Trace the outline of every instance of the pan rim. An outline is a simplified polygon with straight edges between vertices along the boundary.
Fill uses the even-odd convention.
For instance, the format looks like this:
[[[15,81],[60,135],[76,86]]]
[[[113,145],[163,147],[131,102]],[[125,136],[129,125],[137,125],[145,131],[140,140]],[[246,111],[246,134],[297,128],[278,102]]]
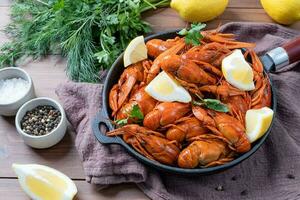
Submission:
[[[268,76],[270,82],[272,95],[272,105],[271,107],[274,112],[274,115],[270,126],[266,133],[257,141],[250,146],[252,146],[250,150],[231,161],[222,165],[212,167],[204,168],[197,168],[189,169],[172,166],[162,164],[156,161],[153,161],[145,157],[134,150],[131,146],[126,143],[120,137],[120,144],[131,154],[139,160],[145,164],[154,168],[164,171],[173,173],[186,175],[191,174],[189,175],[196,174],[211,174],[226,170],[238,164],[251,157],[262,145],[265,141],[269,135],[273,126],[276,115],[277,103],[276,95],[276,91],[271,77],[267,73],[264,69],[264,73]],[[103,117],[110,119],[108,110],[110,109],[108,105],[108,95],[110,90],[109,85],[115,84],[109,83],[113,75],[115,69],[124,69],[124,67],[120,68],[119,64],[123,59],[123,52],[116,60],[113,64],[109,71],[105,80],[103,89],[102,98],[102,113]],[[161,32],[154,34],[145,37],[145,41],[156,38],[170,39],[166,36],[171,35],[175,35],[180,30],[171,30],[169,31]]]

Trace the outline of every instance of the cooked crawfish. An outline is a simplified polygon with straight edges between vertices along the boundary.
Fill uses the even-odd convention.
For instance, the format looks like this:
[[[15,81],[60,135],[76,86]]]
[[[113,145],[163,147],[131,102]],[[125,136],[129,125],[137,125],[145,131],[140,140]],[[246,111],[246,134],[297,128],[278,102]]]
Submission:
[[[240,95],[244,95],[246,94],[245,92],[233,87],[229,85],[204,85],[206,86],[202,86],[198,89],[202,92],[212,93],[218,97],[227,97]]]
[[[256,80],[256,85],[261,85],[261,86],[254,90],[251,94],[251,100],[252,98],[251,105],[251,109],[258,109],[266,106],[269,107],[271,106],[271,88],[269,79],[267,77],[263,77],[261,78]]]
[[[255,43],[240,42],[235,40],[234,39],[234,35],[232,34],[228,34],[220,33],[217,31],[202,31],[201,33],[204,37],[204,41],[207,42],[215,42],[220,43],[226,46],[226,48],[231,49],[251,48],[253,48],[256,46]]]
[[[109,104],[113,112],[112,115],[113,117],[122,106],[128,98],[130,93],[134,87],[138,82],[140,82],[144,81],[144,72],[145,66],[148,66],[148,61],[143,61],[132,65],[126,68],[122,74],[117,84],[114,85],[111,90],[109,96]]]
[[[140,88],[135,92],[133,94],[130,98],[128,102],[129,103],[124,104],[118,112],[117,115],[116,119],[123,119],[128,117],[128,112],[129,114],[132,109],[132,108],[134,105],[138,105],[140,109],[144,116],[148,114],[149,112],[153,110],[157,103],[157,101],[145,92],[145,86],[144,86]]]
[[[252,102],[251,103],[251,108],[256,109],[258,109],[266,106],[269,107],[271,106],[271,89],[270,82],[267,76],[265,75],[264,74],[263,69],[263,65],[260,60],[256,53],[252,50],[248,50],[251,57],[252,63],[253,72],[254,72],[255,89],[250,93],[251,95]]]
[[[245,132],[245,128],[241,123],[240,121],[233,117],[225,113],[217,112],[210,110],[206,110],[198,106],[194,106],[192,109],[193,113],[200,121],[204,120],[203,122],[205,123],[207,128],[208,128],[217,135],[218,135],[225,138],[235,151],[241,153],[249,151],[251,147],[251,145],[247,137]]]
[[[205,84],[216,84],[217,80],[215,77],[208,73],[199,66],[194,62],[190,60],[182,58],[181,56],[174,54],[170,55],[168,55],[162,58],[162,60],[159,65],[161,69],[168,73],[169,73],[187,82],[192,83],[204,85]]]
[[[166,56],[176,54],[181,51],[185,47],[185,43],[184,40],[179,40],[178,43],[169,49],[168,49],[160,54],[153,62],[153,63],[149,71],[148,70],[147,80],[147,84],[155,78],[158,73],[159,75],[159,73],[161,69],[160,65],[164,60],[162,59]]]
[[[247,110],[249,110],[251,106],[251,98],[249,94],[247,92],[244,96],[242,95],[231,96],[227,98],[223,98],[222,101],[224,103],[229,107],[229,113],[237,119],[244,125],[245,125],[245,117]]]
[[[162,163],[170,165],[174,165],[180,152],[177,142],[166,139],[164,135],[158,132],[153,131],[135,124],[130,124],[114,130],[107,133],[108,136],[115,136],[122,135],[125,142],[129,144],[137,151],[141,154],[150,159],[155,160]]]
[[[223,81],[221,82],[222,86],[228,87],[228,95],[224,95],[224,91],[217,91],[214,93],[221,94],[223,93],[223,95],[220,95],[221,97],[222,102],[226,104],[229,108],[229,113],[237,119],[244,125],[245,125],[245,117],[247,110],[249,110],[251,107],[251,96],[246,92],[240,91],[232,86],[227,82],[225,81]]]
[[[196,136],[202,135],[211,132],[206,128],[205,128],[197,118],[193,117],[184,117],[176,122],[175,124],[167,125],[167,127],[171,127],[167,130],[166,134],[166,138],[170,140],[175,140],[179,142],[183,142],[183,141],[187,140],[187,141]]]
[[[247,52],[246,53],[250,52],[249,53],[251,57],[252,62],[252,66],[253,70],[262,75],[261,73],[263,73],[263,65],[260,60],[256,53],[255,53],[253,49],[249,49],[251,50],[247,50],[249,51]]]
[[[190,106],[191,105],[186,103],[172,102],[164,102],[159,104],[153,109],[153,110],[146,115],[143,122],[144,126],[152,130],[155,130],[159,128],[159,127],[163,127],[169,124],[173,123],[184,116],[191,110]]]
[[[184,168],[194,168],[198,166],[206,167],[224,164],[234,159],[230,156],[231,151],[228,147],[226,142],[216,136],[212,135],[200,135],[202,136],[195,137],[193,142],[187,147],[181,151],[178,157],[178,166]]]
[[[214,66],[220,67],[223,59],[225,57],[232,52],[226,46],[219,43],[213,42],[200,46],[196,46],[187,51],[183,56],[183,58],[189,59],[192,60],[201,61],[207,63],[209,63]]]
[[[176,36],[174,39],[163,40],[159,39],[155,39],[149,40],[146,44],[148,52],[148,55],[154,58],[158,57],[160,54],[169,49],[177,44],[184,39]]]

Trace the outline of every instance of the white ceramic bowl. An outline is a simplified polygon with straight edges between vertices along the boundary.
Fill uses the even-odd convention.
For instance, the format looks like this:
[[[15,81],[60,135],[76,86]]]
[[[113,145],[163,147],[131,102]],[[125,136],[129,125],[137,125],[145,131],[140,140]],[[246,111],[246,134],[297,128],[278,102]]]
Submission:
[[[36,98],[29,101],[22,106],[18,111],[15,120],[15,124],[18,132],[22,137],[25,143],[30,146],[34,148],[42,149],[43,148],[48,148],[58,143],[64,136],[66,132],[67,126],[67,122],[65,113],[61,105],[56,101],[52,99],[45,97],[39,97],[41,98]],[[29,111],[41,105],[48,105],[52,106],[61,112],[61,120],[57,127],[47,134],[39,136],[30,135],[24,132],[21,128],[21,121],[27,111]]]
[[[28,90],[26,92],[24,96],[13,102],[6,104],[1,104],[0,102],[0,115],[9,116],[14,116],[17,112],[20,107],[26,102],[35,97],[35,94],[33,82],[31,78],[28,74],[27,72],[20,68],[14,67],[8,67],[6,68],[0,69],[0,80],[3,79],[17,78],[21,78],[29,82],[30,86]]]

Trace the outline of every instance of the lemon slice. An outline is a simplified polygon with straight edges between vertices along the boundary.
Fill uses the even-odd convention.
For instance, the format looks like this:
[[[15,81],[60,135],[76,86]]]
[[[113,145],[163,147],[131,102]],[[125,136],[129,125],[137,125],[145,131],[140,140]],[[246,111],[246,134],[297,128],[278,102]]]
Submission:
[[[260,109],[251,109],[246,112],[246,132],[247,136],[251,143],[263,136],[270,126],[271,123],[273,118],[273,110],[267,107],[264,107]]]
[[[126,67],[132,64],[136,63],[145,59],[147,59],[147,48],[144,41],[144,37],[142,36],[138,36],[131,41],[127,47],[124,53],[123,59],[124,61],[124,67]]]
[[[18,176],[19,182],[22,188],[32,199],[39,200],[72,200],[76,194],[77,190],[76,186],[72,180],[68,177],[62,173],[52,168],[46,166],[34,164],[13,164],[12,167],[15,172]]]
[[[225,78],[227,82],[239,89],[245,91],[250,91],[254,89],[255,87],[253,79],[253,72],[251,67],[247,62],[244,57],[241,51],[242,50],[235,50],[233,53],[223,59],[222,64],[222,71]]]
[[[185,89],[180,85],[174,79],[169,76],[166,72],[163,71],[160,73],[146,86],[145,91],[151,96],[155,99],[162,102],[171,102],[175,101],[180,102],[187,103],[191,101],[191,97],[188,91]]]

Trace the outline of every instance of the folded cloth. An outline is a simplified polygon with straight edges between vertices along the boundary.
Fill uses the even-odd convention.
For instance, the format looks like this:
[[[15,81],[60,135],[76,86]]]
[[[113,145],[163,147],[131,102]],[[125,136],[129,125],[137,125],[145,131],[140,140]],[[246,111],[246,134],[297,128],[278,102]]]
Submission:
[[[299,137],[300,125],[300,109],[299,105],[300,93],[300,63],[284,67],[280,72],[270,74],[277,90],[278,107],[274,124],[270,136],[258,151],[246,161],[224,172],[206,176],[186,176],[163,173],[145,166],[127,153],[123,147],[116,145],[103,145],[98,142],[92,133],[91,122],[96,113],[101,109],[101,103],[102,85],[68,82],[60,85],[56,92],[63,104],[69,120],[75,129],[77,134],[75,143],[82,161],[87,181],[103,187],[114,184],[130,182],[136,183],[141,190],[152,199],[224,199],[300,199],[300,141]],[[279,45],[300,34],[300,32],[273,24],[249,23],[240,23],[236,22],[226,24],[221,27],[222,32],[236,34],[238,40],[257,43],[256,52],[261,54]]]
[[[101,145],[97,140],[93,134],[91,126],[91,121],[101,107],[101,92],[103,88],[101,84],[95,84],[81,83],[67,82],[57,88],[56,92],[63,103],[63,106],[67,115],[68,119],[74,128],[77,134],[75,143],[82,161],[87,181],[92,183],[99,184],[99,187],[104,187],[111,184],[116,184],[126,182],[133,182],[137,183],[145,181],[147,176],[146,175],[147,170],[144,166],[126,153],[123,148],[118,145]]]

